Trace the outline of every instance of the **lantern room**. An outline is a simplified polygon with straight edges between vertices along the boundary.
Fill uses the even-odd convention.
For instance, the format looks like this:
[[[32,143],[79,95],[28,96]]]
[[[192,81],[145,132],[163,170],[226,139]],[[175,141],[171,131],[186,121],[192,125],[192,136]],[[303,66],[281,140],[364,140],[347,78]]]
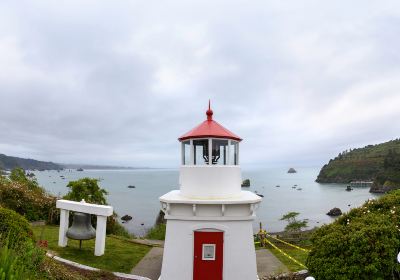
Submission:
[[[210,102],[209,107],[206,113],[207,119],[199,125],[179,138],[181,145],[181,165],[239,165],[239,143],[242,139],[212,119],[213,113],[210,107]]]
[[[189,198],[211,199],[229,197],[234,197],[240,195],[241,189],[241,173],[239,163],[239,142],[243,140],[238,136],[224,127],[213,119],[213,113],[210,104],[206,113],[207,119],[178,139],[181,143],[181,160],[180,177],[179,181],[182,194]]]

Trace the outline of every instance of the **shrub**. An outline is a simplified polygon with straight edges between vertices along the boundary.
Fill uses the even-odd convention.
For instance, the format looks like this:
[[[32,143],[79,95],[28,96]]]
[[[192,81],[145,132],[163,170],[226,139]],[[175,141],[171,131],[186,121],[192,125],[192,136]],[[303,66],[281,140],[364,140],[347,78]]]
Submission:
[[[314,232],[311,238],[313,246],[306,263],[312,275],[318,279],[328,280],[333,279],[400,279],[400,264],[398,264],[396,258],[400,244],[400,237],[399,233],[400,217],[399,213],[400,207],[400,191],[395,191],[384,196],[377,200],[371,200],[365,203],[362,207],[354,209],[341,217],[333,223],[322,227]]]
[[[0,208],[0,236],[3,240],[8,237],[10,245],[15,246],[28,240],[33,240],[33,233],[31,229],[30,225],[26,219],[12,210],[4,208]]]
[[[52,222],[54,214],[56,210],[55,206],[56,198],[46,193],[42,188],[38,187],[32,188],[28,185],[24,183],[16,181],[4,180],[0,180],[0,204],[4,207],[11,209],[24,216],[30,221],[41,220],[45,220],[49,222]]]
[[[107,218],[107,224],[106,233],[109,234],[113,234],[118,236],[122,236],[128,238],[134,237],[134,235],[129,233],[118,221],[118,215],[114,212],[112,216],[108,217]]]

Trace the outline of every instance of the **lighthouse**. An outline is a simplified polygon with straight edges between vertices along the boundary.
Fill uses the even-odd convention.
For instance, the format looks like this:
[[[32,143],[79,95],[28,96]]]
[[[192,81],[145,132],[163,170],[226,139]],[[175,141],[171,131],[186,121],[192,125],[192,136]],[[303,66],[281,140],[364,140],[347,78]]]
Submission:
[[[215,121],[209,104],[206,114],[206,120],[179,138],[181,149],[181,162],[179,180],[179,190],[174,190],[160,197],[161,208],[164,213],[167,223],[161,275],[159,280],[254,280],[258,279],[252,226],[261,198],[252,192],[241,190],[241,171],[239,163],[239,145],[242,139]]]

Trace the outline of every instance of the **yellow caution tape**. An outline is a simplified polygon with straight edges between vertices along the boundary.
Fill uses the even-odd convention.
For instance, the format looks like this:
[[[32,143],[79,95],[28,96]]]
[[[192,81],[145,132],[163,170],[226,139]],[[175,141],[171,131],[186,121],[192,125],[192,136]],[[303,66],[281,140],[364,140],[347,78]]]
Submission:
[[[301,263],[297,260],[292,257],[280,249],[276,246],[270,241],[267,239],[264,240],[277,250],[285,256],[299,265],[305,268],[308,268],[303,264]]]
[[[312,250],[305,249],[300,247],[287,242],[272,236],[268,234],[265,234],[269,237],[285,244],[295,248],[303,251],[308,253],[309,252]]]

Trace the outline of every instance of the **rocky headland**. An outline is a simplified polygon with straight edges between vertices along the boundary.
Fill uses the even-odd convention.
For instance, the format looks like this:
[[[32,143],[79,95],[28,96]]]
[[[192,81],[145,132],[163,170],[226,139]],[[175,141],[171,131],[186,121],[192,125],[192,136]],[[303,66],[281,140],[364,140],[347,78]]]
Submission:
[[[385,193],[392,190],[400,188],[400,138],[376,145],[370,145],[360,148],[347,150],[342,152],[336,157],[323,166],[316,180],[318,183],[349,183],[353,181],[372,181],[374,182],[370,189],[370,192],[379,193]]]

